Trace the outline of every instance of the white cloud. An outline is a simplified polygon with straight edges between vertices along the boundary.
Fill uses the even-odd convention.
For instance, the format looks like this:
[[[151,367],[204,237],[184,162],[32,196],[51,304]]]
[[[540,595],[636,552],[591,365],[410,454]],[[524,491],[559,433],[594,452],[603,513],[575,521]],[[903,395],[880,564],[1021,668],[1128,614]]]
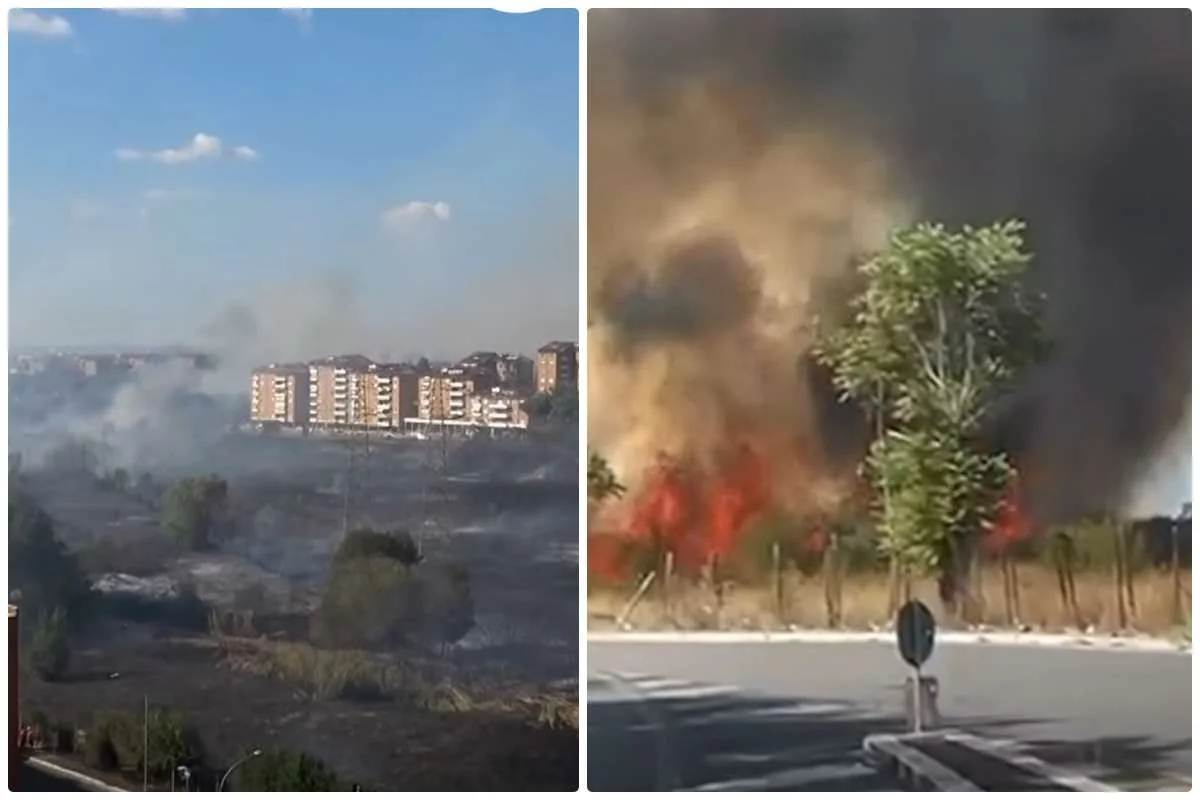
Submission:
[[[186,10],[181,8],[115,8],[103,10],[125,16],[158,19],[166,21],[183,21],[186,17]]]
[[[444,201],[409,201],[409,202],[386,209],[381,214],[381,222],[384,228],[390,230],[399,230],[414,222],[425,219],[431,219],[441,222],[449,221],[451,214],[450,205]]]
[[[116,159],[125,161],[149,160],[164,164],[171,165],[204,159],[218,158],[225,152],[220,138],[200,132],[196,134],[189,142],[181,147],[156,150],[144,150],[132,148],[119,148],[114,153]],[[248,146],[240,145],[232,149],[230,153],[234,158],[245,160],[253,160],[258,158],[258,152]]]
[[[311,28],[313,17],[313,10],[305,8],[284,8],[280,10],[283,14],[293,18],[298,23],[302,30],[308,32]]]
[[[58,38],[71,36],[73,31],[69,22],[61,16],[42,16],[34,12],[18,9],[13,9],[10,14],[10,30],[15,33],[23,33],[46,38]]]

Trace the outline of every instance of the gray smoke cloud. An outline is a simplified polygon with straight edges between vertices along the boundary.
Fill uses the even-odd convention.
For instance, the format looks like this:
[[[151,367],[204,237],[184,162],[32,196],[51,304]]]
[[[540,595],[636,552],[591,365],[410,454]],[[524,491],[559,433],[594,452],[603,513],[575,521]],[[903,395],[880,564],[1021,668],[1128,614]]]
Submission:
[[[778,434],[822,453],[818,408],[828,400],[809,370],[793,368],[811,343],[810,319],[842,313],[855,259],[880,244],[889,227],[922,219],[978,224],[1014,216],[1028,220],[1035,282],[1049,294],[1048,322],[1055,353],[1024,385],[996,434],[1032,481],[1029,502],[1043,520],[1121,505],[1145,494],[1141,475],[1184,426],[1190,407],[1190,24],[1187,11],[595,11],[589,17],[589,310],[591,438],[629,473],[648,463],[653,451],[719,448],[734,432],[700,427],[725,424],[726,397],[759,397],[758,417],[772,419]],[[747,313],[742,293],[695,289],[669,254],[715,239],[744,258],[746,285],[757,286],[759,299]],[[687,287],[682,304],[710,321],[705,329],[661,298],[671,284]],[[683,319],[695,333],[690,346],[660,334]],[[662,412],[634,410],[633,402],[658,402]],[[641,310],[657,306],[660,321],[650,326]]]

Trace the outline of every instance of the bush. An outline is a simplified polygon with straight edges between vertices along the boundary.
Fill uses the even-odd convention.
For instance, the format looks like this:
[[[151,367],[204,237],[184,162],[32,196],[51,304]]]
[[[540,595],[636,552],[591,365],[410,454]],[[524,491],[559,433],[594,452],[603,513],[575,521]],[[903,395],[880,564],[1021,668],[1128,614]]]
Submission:
[[[22,491],[13,491],[9,498],[9,589],[19,591],[22,616],[33,619],[61,608],[74,622],[82,618],[88,606],[89,590],[76,561],[56,537],[52,520],[31,496]]]
[[[335,556],[335,564],[344,563],[354,559],[378,557],[393,559],[410,568],[421,560],[416,542],[406,530],[398,530],[390,533],[378,532],[368,528],[361,528],[349,532],[340,545]]]
[[[152,778],[169,779],[172,771],[179,765],[195,765],[202,761],[204,753],[202,744],[196,731],[188,725],[182,713],[163,709],[152,709],[149,715],[146,734],[149,740],[149,753],[148,772]]]
[[[227,483],[216,475],[187,478],[172,485],[163,497],[162,524],[175,538],[180,545],[192,550],[203,550],[212,546],[216,527],[225,513],[228,494]]]
[[[119,768],[119,759],[110,733],[107,728],[98,725],[86,733],[83,755],[85,764],[92,768],[104,771],[113,771]]]
[[[303,791],[318,792],[333,791],[343,788],[335,772],[318,759],[305,753],[277,750],[265,752],[260,756],[248,760],[231,779],[235,783],[237,791]]]
[[[326,646],[376,648],[401,642],[410,634],[419,618],[418,590],[408,568],[397,560],[381,557],[369,557],[343,562],[335,568],[313,623],[313,637]]]
[[[43,680],[50,681],[58,680],[65,674],[70,658],[70,652],[67,640],[66,616],[59,608],[52,613],[41,617],[37,625],[30,650],[30,657],[34,670]]]
[[[149,744],[149,759],[147,770],[151,778],[157,780],[169,779],[172,771],[178,765],[195,765],[203,760],[203,746],[195,730],[187,725],[183,713],[162,709],[151,709],[145,725],[141,714],[122,712],[108,712],[101,715],[87,734],[84,749],[85,762],[98,769],[110,770],[121,769],[140,772],[143,768],[145,737]]]
[[[51,734],[49,738],[50,747],[56,752],[63,753],[71,753],[75,752],[76,746],[76,730],[74,726],[67,723],[59,723],[51,727]]]
[[[98,768],[111,770],[140,768],[143,739],[142,723],[140,719],[135,720],[132,714],[121,712],[107,712],[98,716],[94,724],[87,734],[85,749],[85,760]]]

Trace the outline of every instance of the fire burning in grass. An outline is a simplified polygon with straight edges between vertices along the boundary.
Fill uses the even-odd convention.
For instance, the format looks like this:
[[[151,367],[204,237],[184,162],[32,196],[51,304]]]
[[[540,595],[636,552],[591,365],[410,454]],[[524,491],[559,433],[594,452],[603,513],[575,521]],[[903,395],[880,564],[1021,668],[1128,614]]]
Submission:
[[[714,559],[723,563],[737,556],[740,547],[757,527],[781,515],[795,515],[803,509],[810,510],[818,503],[799,486],[789,494],[785,483],[777,479],[772,462],[757,448],[744,442],[713,458],[710,465],[661,453],[626,499],[602,511],[596,521],[596,532],[589,537],[589,568],[593,574],[612,579],[628,576],[630,572],[651,565],[637,563],[648,556],[657,562],[666,551],[672,553],[676,570],[694,575]],[[824,525],[812,522],[790,533],[804,551],[820,555],[829,540]]]

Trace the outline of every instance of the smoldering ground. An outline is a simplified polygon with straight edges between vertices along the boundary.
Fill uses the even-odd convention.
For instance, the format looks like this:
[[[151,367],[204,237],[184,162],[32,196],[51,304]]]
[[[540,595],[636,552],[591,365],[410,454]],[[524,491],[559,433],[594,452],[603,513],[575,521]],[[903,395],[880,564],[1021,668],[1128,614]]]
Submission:
[[[790,442],[820,474],[837,472],[843,461],[813,405],[827,406],[828,387],[803,366],[816,321],[838,319],[854,286],[853,263],[884,242],[889,228],[919,220],[978,225],[1013,216],[1028,220],[1034,282],[1049,295],[1048,322],[1054,352],[1010,400],[996,435],[1030,477],[1030,507],[1043,520],[1123,504],[1142,473],[1183,425],[1190,404],[1190,28],[1186,11],[596,11],[589,17],[589,268],[590,438],[627,475],[647,466],[657,450],[704,457],[737,437]],[[720,242],[724,272],[714,272],[704,243]],[[699,266],[692,272],[678,263],[680,253]]]

